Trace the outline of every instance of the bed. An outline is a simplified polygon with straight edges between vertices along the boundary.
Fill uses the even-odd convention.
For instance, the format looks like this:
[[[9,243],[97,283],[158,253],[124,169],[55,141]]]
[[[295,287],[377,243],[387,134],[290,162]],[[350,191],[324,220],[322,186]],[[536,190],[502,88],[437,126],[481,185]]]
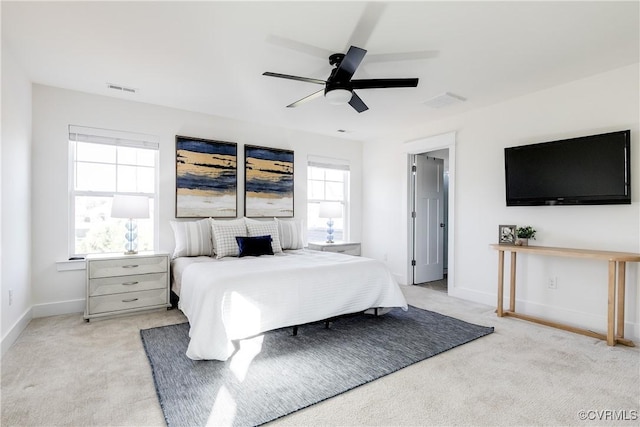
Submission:
[[[207,359],[226,360],[233,354],[235,348],[232,341],[253,336],[269,330],[308,323],[378,307],[400,307],[406,310],[407,303],[397,283],[384,264],[372,259],[341,254],[300,249],[285,251],[281,255],[216,259],[209,257],[176,258],[172,263],[174,279],[172,289],[179,297],[179,307],[188,318],[190,325],[190,341],[187,352],[188,357],[195,360]]]

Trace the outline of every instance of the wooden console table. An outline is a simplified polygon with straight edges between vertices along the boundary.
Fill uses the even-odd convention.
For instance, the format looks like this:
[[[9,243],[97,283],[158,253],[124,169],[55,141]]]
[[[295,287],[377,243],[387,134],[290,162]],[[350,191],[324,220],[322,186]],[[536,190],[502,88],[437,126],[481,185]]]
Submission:
[[[640,254],[632,253],[536,246],[520,246],[497,244],[491,244],[490,247],[498,251],[499,258],[498,269],[498,298],[497,313],[498,317],[509,316],[605,340],[610,347],[618,343],[628,346],[634,346],[633,341],[624,338],[625,283],[625,274],[626,262],[640,262]],[[607,331],[606,335],[587,330],[515,312],[516,278],[516,256],[517,252],[547,256],[581,258],[601,260],[608,262],[608,302]],[[505,251],[511,252],[510,297],[509,310],[503,310],[504,260]]]

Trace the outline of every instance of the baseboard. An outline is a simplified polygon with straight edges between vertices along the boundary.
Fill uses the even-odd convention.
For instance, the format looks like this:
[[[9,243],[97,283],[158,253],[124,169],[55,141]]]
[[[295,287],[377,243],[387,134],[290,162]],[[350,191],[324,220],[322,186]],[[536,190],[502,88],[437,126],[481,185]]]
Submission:
[[[589,313],[557,307],[521,300],[516,298],[516,311],[521,313],[539,317],[581,328],[590,329],[602,333],[606,333],[607,329],[607,322],[606,315],[596,315]],[[472,289],[455,287],[449,289],[449,296],[487,305],[495,308],[497,303],[497,298],[496,294],[481,292]],[[627,320],[625,323],[625,337],[637,342],[640,341],[640,324],[631,322]],[[508,308],[508,296],[505,296],[504,303],[504,307]]]
[[[14,344],[17,339],[27,326],[33,317],[33,312],[32,308],[28,308],[25,312],[14,324],[7,333],[2,339],[0,346],[0,358],[4,357],[5,354],[10,347]]]
[[[32,307],[33,311],[33,318],[38,318],[65,314],[80,313],[84,312],[85,308],[85,299],[79,299],[77,300],[73,300],[42,304],[37,304]]]

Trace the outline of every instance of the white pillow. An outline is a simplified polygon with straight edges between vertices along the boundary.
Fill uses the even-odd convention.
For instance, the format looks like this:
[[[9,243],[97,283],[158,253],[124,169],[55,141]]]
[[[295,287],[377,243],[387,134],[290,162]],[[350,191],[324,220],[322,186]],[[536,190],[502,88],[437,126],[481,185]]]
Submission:
[[[279,237],[278,226],[275,221],[262,221],[245,218],[246,225],[249,238],[250,237],[255,237],[269,235],[272,239],[271,243],[274,254],[278,253],[282,253],[282,249],[281,244]]]
[[[174,233],[175,246],[173,258],[205,255],[210,257],[213,253],[210,220],[208,218],[196,221],[169,221]]]
[[[301,220],[280,220],[275,217],[275,221],[278,226],[279,238],[282,249],[302,249],[304,246],[304,239],[303,224]]]
[[[244,219],[231,220],[211,220],[213,236],[213,248],[217,259],[229,256],[239,257],[239,249],[235,236],[247,237],[247,230]]]

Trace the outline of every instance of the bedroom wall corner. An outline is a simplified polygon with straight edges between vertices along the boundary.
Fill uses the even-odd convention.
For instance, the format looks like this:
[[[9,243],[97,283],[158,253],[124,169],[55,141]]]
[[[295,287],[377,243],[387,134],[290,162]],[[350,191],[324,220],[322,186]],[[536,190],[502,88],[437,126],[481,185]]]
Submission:
[[[31,135],[32,113],[32,86],[28,77],[15,59],[11,48],[3,38],[2,43],[2,107],[1,112],[2,142],[0,158],[1,172],[0,255],[1,286],[0,300],[2,349],[2,356],[30,321],[31,317],[32,294],[30,269],[31,251],[31,164],[32,139]]]

